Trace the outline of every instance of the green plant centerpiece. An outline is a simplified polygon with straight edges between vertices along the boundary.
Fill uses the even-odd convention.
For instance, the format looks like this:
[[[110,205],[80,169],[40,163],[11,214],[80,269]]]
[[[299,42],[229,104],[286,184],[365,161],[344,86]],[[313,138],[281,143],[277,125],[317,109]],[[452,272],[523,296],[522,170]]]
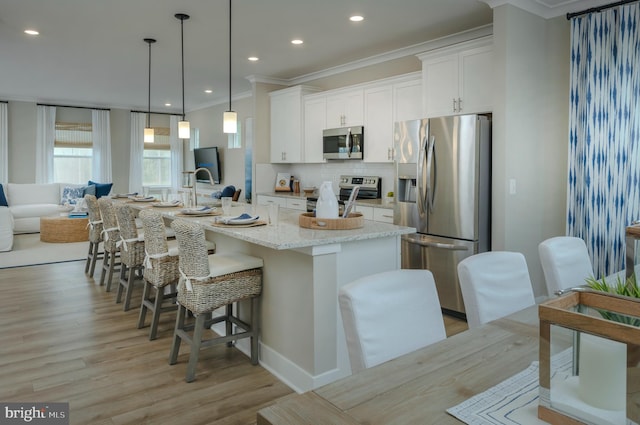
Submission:
[[[640,299],[640,288],[638,285],[635,274],[630,275],[632,276],[625,279],[617,275],[615,282],[607,282],[604,277],[599,280],[594,277],[590,277],[585,280],[588,287],[594,290],[632,298]],[[598,310],[602,317],[609,320],[634,326],[640,327],[640,318],[619,314],[604,310]]]

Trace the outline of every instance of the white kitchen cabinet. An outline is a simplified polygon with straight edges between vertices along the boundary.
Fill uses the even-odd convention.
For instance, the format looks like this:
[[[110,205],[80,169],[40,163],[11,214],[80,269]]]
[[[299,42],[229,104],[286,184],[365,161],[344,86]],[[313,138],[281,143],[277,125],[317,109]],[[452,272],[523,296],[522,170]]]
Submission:
[[[302,86],[297,86],[269,93],[270,97],[271,126],[270,137],[270,155],[272,163],[295,163],[302,162],[303,158],[303,142],[304,138],[303,127],[303,95],[317,91],[311,88]]]
[[[393,223],[394,217],[394,211],[393,209],[383,208],[374,208],[373,215],[374,213],[373,220],[375,221],[389,223]]]
[[[422,100],[423,96],[422,91],[422,80],[418,78],[413,80],[399,83],[393,85],[393,109],[393,122],[395,122],[425,118],[422,109]]]
[[[325,162],[323,155],[323,142],[322,137],[323,131],[326,127],[326,96],[306,96],[304,102],[304,157],[303,159],[305,163],[314,163]]]
[[[330,94],[326,96],[326,128],[336,128],[354,125],[363,125],[364,118],[363,95],[363,90],[360,88],[341,92]]]
[[[365,111],[364,126],[365,130],[364,137],[365,142],[364,157],[364,162],[393,162],[393,89],[392,85],[384,85],[384,86],[369,88],[364,90],[364,99]]]
[[[378,222],[393,223],[393,215],[394,213],[393,209],[375,207],[356,204],[356,211],[362,214],[364,219],[369,220],[377,221]]]
[[[485,112],[491,112],[492,108],[493,86],[492,82],[493,66],[492,58],[493,54],[492,42],[490,38],[465,43],[418,55],[422,62],[423,104],[426,117]]]
[[[258,205],[268,205],[272,203],[278,204],[281,208],[286,208],[287,202],[286,198],[264,195],[258,195],[257,197],[257,201]]]
[[[286,208],[303,211],[306,211],[306,199],[304,198],[292,198],[290,199],[286,199]]]
[[[355,210],[357,212],[362,214],[364,219],[369,220],[373,220],[373,212],[374,208],[370,206],[363,206],[359,204],[356,203]]]

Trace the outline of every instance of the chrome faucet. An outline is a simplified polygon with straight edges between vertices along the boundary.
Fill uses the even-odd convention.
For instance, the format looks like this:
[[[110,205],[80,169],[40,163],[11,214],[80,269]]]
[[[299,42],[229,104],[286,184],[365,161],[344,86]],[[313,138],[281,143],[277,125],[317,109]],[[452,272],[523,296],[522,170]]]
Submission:
[[[209,177],[209,181],[212,186],[215,184],[212,175],[208,169],[204,168],[197,168],[194,172],[194,177],[193,190],[193,203],[194,207],[197,207],[197,199],[196,186],[197,184],[195,180],[195,174],[196,176],[199,171],[205,171]]]

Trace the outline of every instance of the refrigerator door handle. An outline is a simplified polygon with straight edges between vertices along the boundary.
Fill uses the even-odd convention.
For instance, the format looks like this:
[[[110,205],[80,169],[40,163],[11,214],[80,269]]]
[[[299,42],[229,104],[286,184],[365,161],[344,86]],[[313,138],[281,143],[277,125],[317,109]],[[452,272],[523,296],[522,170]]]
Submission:
[[[425,158],[428,145],[428,140],[426,136],[420,148],[419,153],[417,175],[416,183],[417,201],[418,210],[420,215],[424,215],[425,211],[424,205],[426,196],[425,195],[425,188],[422,187],[422,184]]]
[[[437,171],[434,153],[435,147],[435,136],[431,136],[429,143],[427,155],[427,164],[426,179],[427,183],[426,192],[427,201],[429,212],[433,213],[435,204],[436,175]],[[431,177],[432,173],[431,168],[433,167],[434,176],[433,187],[431,185]]]
[[[450,244],[446,244],[435,242],[431,242],[413,238],[409,236],[403,236],[402,239],[403,240],[413,244],[419,245],[425,247],[429,247],[443,249],[459,251],[467,251],[468,247],[462,245]]]

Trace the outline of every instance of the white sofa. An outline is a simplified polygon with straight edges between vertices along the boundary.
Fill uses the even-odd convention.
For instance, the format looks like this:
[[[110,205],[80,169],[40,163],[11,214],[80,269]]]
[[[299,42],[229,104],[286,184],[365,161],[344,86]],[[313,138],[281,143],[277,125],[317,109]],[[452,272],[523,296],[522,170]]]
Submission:
[[[0,206],[0,251],[10,251],[13,246],[13,235],[23,233],[40,233],[40,217],[55,215],[71,210],[74,206],[63,205],[63,197],[66,188],[80,189],[88,187],[86,185],[62,183],[40,184],[25,184],[9,183],[2,186],[9,207]],[[78,193],[78,198],[84,197]],[[95,193],[95,186],[89,186],[94,188],[93,193]]]

